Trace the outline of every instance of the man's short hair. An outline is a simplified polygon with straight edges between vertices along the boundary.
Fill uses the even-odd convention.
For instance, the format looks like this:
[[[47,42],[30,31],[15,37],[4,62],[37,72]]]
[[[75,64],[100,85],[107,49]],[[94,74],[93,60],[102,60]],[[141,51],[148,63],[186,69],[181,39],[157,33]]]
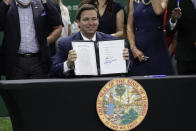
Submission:
[[[99,18],[99,14],[98,9],[94,6],[96,5],[90,4],[83,4],[82,6],[78,8],[76,15],[76,20],[80,21],[81,15],[83,11],[90,10],[95,10],[97,14],[97,18]]]

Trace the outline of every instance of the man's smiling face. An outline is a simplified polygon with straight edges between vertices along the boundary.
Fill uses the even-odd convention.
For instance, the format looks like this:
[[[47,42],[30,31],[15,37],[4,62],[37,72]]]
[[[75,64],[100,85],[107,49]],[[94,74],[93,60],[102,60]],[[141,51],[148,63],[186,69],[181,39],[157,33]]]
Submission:
[[[77,24],[79,25],[80,29],[80,30],[85,37],[90,38],[93,36],[94,36],[95,33],[97,29],[99,24],[99,20],[97,16],[97,12],[94,10],[86,10],[82,12],[81,15],[80,20],[77,20]]]

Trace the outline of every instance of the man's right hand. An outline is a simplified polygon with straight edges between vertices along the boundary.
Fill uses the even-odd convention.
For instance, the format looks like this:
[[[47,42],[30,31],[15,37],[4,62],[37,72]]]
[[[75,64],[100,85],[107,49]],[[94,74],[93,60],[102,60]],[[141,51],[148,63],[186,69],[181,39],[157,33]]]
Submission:
[[[77,55],[75,50],[70,50],[68,54],[67,62],[67,66],[70,70],[73,66],[74,64],[75,59],[76,61]]]
[[[182,15],[181,9],[179,8],[174,8],[172,11],[171,17],[171,21],[172,23],[176,23],[178,19],[180,19]]]
[[[7,4],[9,4],[9,0],[3,0],[5,4],[9,5]]]

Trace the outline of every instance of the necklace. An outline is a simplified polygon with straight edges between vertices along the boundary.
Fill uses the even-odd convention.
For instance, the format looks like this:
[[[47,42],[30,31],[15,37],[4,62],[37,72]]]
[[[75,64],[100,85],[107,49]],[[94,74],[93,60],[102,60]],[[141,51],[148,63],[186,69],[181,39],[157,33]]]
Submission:
[[[140,2],[140,0],[135,0],[135,2],[139,4]]]
[[[142,3],[145,5],[149,5],[151,2],[151,0],[150,0],[147,2],[144,1],[146,0],[142,0]]]

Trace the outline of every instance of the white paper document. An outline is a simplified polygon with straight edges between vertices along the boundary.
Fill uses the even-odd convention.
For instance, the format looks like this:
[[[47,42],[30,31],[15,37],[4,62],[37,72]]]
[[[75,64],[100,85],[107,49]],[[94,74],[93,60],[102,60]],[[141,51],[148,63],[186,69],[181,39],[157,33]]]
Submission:
[[[110,40],[108,41],[100,41],[96,42],[90,41],[73,41],[72,44],[73,49],[75,50],[77,54],[77,58],[75,62],[75,75],[103,75],[121,73],[127,73],[126,62],[123,58],[123,49],[125,48],[124,45],[124,40]]]
[[[124,41],[125,40],[112,40],[110,41],[102,41],[98,42],[99,51],[100,65],[100,74],[111,74],[122,73],[126,73],[126,62],[123,57],[123,49],[125,48]]]
[[[81,42],[72,42],[72,46],[74,50],[75,50],[77,54],[77,58],[75,62],[75,74],[78,75],[98,75],[97,67],[96,56],[95,51],[94,42],[83,42],[79,41]]]

